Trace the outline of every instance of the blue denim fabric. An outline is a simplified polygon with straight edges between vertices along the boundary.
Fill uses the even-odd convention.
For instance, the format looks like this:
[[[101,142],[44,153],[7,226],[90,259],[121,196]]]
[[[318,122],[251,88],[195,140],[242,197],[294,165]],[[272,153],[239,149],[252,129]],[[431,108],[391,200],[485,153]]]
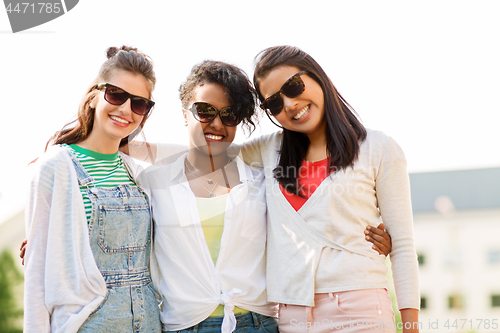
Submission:
[[[87,193],[92,203],[92,214],[89,227],[90,244],[98,267],[106,283],[107,293],[104,300],[91,314],[77,332],[161,332],[161,326],[158,305],[148,269],[151,245],[151,221],[149,205],[147,198],[140,188],[127,185],[122,185],[112,188],[101,188],[93,186],[93,180],[78,161],[75,156],[70,153],[78,175],[80,185],[87,186]]]
[[[243,314],[235,314],[237,325],[234,333],[278,333],[278,319],[252,312]],[[209,317],[195,326],[179,331],[163,331],[163,333],[220,333],[223,317]]]

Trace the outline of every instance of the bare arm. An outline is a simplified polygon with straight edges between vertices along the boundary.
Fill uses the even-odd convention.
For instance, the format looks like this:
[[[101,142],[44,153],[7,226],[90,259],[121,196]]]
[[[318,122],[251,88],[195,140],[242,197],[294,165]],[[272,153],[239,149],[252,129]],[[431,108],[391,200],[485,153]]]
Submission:
[[[418,312],[420,312],[416,309],[406,308],[408,309],[401,309],[400,311],[402,319],[403,327],[403,333],[419,333]]]

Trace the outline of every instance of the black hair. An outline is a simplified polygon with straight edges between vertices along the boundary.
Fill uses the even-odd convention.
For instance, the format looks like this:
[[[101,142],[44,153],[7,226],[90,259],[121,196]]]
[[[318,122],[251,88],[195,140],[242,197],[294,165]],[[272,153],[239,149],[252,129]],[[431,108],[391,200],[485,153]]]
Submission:
[[[194,92],[196,88],[207,83],[213,83],[220,84],[224,89],[233,108],[246,129],[251,133],[255,129],[256,115],[255,109],[256,103],[256,93],[248,77],[243,70],[233,65],[218,61],[207,60],[194,66],[185,82],[179,88],[179,96],[184,108],[188,108],[194,97]]]
[[[253,78],[256,91],[260,101],[264,100],[259,88],[260,80],[267,76],[275,68],[281,66],[291,66],[296,67],[301,71],[307,71],[307,75],[317,82],[323,91],[326,126],[327,150],[330,155],[329,172],[347,168],[352,165],[358,156],[360,143],[366,138],[366,130],[359,120],[355,111],[338,92],[327,75],[318,63],[308,54],[296,47],[290,46],[275,46],[261,51],[256,57],[256,65]],[[273,174],[280,184],[290,192],[299,195],[300,186],[298,182],[296,173],[282,172],[295,166],[295,170],[299,170],[308,150],[310,142],[307,135],[303,133],[283,129],[283,137],[278,165]]]

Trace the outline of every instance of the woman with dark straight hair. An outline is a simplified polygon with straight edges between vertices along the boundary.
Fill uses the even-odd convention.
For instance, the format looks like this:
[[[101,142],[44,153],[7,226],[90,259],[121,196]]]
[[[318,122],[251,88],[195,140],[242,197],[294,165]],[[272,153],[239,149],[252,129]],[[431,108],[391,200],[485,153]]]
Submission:
[[[268,299],[280,303],[279,326],[281,332],[303,332],[305,327],[314,332],[328,332],[333,329],[340,329],[344,332],[365,332],[368,326],[374,332],[395,332],[394,316],[387,284],[385,258],[375,254],[362,235],[362,230],[374,230],[382,219],[392,239],[391,263],[399,309],[401,310],[405,333],[418,332],[419,293],[418,288],[418,267],[414,244],[409,183],[404,153],[393,139],[381,132],[367,129],[362,125],[353,109],[338,92],[319,64],[309,55],[298,48],[290,46],[275,46],[262,51],[256,58],[254,85],[263,108],[271,120],[282,127],[282,131],[258,138],[243,145],[243,155],[247,163],[265,168],[268,214],[267,263]]]

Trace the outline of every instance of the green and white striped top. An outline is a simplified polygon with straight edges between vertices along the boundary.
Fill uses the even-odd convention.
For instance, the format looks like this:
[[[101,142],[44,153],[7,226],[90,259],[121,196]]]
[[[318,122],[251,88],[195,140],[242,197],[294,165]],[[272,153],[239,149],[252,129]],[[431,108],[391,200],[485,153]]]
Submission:
[[[129,176],[125,168],[124,163],[119,153],[109,154],[104,154],[100,153],[80,147],[74,144],[68,145],[64,144],[64,146],[69,147],[87,172],[94,180],[94,186],[99,187],[110,188],[125,184],[133,186],[137,186]],[[92,210],[92,204],[86,192],[87,188],[86,186],[81,186],[80,190],[82,194],[88,224],[90,221]]]

